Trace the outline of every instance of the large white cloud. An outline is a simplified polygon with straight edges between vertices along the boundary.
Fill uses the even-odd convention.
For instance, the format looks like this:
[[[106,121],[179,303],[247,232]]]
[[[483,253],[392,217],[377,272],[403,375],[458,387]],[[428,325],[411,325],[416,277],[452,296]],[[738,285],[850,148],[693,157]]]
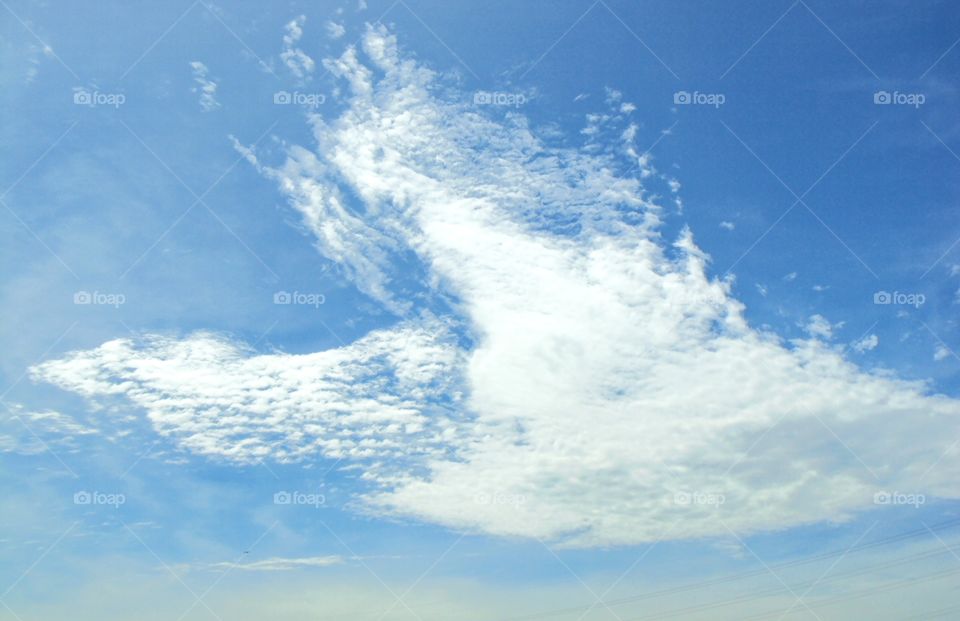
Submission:
[[[260,355],[208,334],[179,341],[159,337],[139,347],[125,339],[35,367],[34,376],[89,396],[123,395],[145,408],[158,431],[174,436],[189,450],[234,459],[308,459],[318,454],[367,460],[367,483],[358,488],[367,509],[481,532],[550,538],[572,545],[609,545],[775,529],[847,517],[871,504],[881,488],[955,497],[960,494],[955,453],[946,453],[960,431],[960,401],[931,394],[927,385],[862,370],[817,337],[789,342],[749,326],[727,283],[706,276],[707,258],[687,230],[672,244],[660,238],[658,209],[635,178],[617,176],[634,132],[620,132],[604,146],[601,126],[583,149],[549,147],[516,111],[495,119],[453,94],[444,78],[403,57],[394,38],[383,29],[369,28],[362,45],[325,64],[352,92],[338,119],[311,118],[315,147],[289,146],[283,164],[271,165],[239,146],[258,170],[275,181],[316,236],[318,251],[339,263],[360,289],[404,319],[394,329],[377,332],[343,348],[304,356]],[[409,296],[411,274],[422,275],[419,295]]]

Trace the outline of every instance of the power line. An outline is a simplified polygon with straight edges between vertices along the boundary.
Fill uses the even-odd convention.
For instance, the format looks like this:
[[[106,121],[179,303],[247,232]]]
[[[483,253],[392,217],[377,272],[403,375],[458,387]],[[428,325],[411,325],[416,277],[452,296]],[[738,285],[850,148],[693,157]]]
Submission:
[[[883,584],[853,593],[809,604],[809,607],[818,608],[871,595],[879,591],[887,591],[942,578],[960,573],[960,568],[955,568],[921,576]],[[783,609],[748,617],[742,617],[740,621],[751,621],[778,617],[783,614]]]

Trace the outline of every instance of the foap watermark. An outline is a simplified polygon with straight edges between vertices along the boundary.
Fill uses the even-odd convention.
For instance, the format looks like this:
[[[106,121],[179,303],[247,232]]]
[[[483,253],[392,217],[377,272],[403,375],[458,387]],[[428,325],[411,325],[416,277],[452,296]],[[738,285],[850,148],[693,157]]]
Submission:
[[[697,91],[692,92],[684,91],[676,91],[673,96],[674,105],[711,105],[718,108],[725,103],[726,99],[724,94],[720,93],[704,93]]]
[[[910,305],[918,308],[925,303],[925,295],[921,293],[906,293],[895,291],[891,293],[886,291],[879,291],[874,293],[873,298],[874,304],[881,305]]]
[[[73,90],[73,103],[77,105],[85,105],[90,107],[101,106],[111,106],[118,108],[125,103],[126,99],[125,95],[121,93],[108,93],[97,91],[91,91],[84,88],[78,87]]]
[[[308,93],[281,91],[273,93],[273,103],[279,105],[303,105],[315,108],[325,103],[325,95],[321,93]]]
[[[891,92],[885,91],[878,91],[873,94],[874,104],[881,105],[910,105],[918,108],[925,103],[926,98],[924,94],[920,93],[902,93],[898,91]]]
[[[522,494],[498,492],[491,493],[478,493],[474,498],[475,504],[482,505],[508,506],[518,508],[526,502],[526,497]]]
[[[673,500],[674,504],[684,506],[696,505],[720,507],[725,503],[725,495],[720,493],[696,491],[691,492],[685,491],[674,492]]]
[[[921,505],[925,504],[926,499],[924,494],[910,493],[904,493],[897,491],[892,492],[884,491],[879,491],[874,494],[874,504],[879,505],[905,505],[917,508]]]
[[[320,493],[307,493],[294,490],[295,491],[279,491],[273,494],[273,501],[275,505],[313,506],[316,510],[325,504],[325,496]]]
[[[81,490],[73,493],[73,502],[77,505],[104,505],[118,508],[126,502],[126,498],[124,494],[120,493],[111,493]]]
[[[515,93],[479,91],[474,93],[473,102],[476,105],[486,105],[509,106],[518,107],[525,104],[527,100],[523,94]]]
[[[325,303],[325,295],[318,293],[312,293],[279,291],[274,293],[273,298],[274,304],[283,305],[308,305],[316,308]]]
[[[96,291],[91,292],[85,291],[76,291],[73,296],[73,303],[77,305],[100,305],[113,306],[117,308],[121,305],[125,304],[126,300],[125,295],[121,293],[104,293]]]

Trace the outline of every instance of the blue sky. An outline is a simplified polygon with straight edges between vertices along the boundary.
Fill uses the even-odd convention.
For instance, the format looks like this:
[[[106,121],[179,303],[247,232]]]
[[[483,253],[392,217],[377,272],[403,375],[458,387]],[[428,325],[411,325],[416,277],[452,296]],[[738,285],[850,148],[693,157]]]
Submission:
[[[956,602],[960,386],[960,229],[957,225],[959,14],[950,2],[590,3],[293,2],[280,4],[60,5],[4,1],[0,8],[2,139],[2,362],[0,619],[226,618],[569,619],[921,618]]]

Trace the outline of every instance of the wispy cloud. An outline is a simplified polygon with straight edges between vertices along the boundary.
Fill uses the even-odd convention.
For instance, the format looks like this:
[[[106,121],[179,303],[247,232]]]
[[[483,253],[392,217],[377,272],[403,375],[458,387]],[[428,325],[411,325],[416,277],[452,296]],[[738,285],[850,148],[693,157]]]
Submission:
[[[68,415],[53,410],[37,411],[29,411],[19,404],[7,405],[0,426],[0,452],[12,452],[26,454],[39,454],[54,448],[58,449],[62,448],[68,451],[74,450],[80,437],[100,434],[100,430],[85,424]]]
[[[870,334],[857,341],[852,344],[852,348],[856,351],[860,353],[871,351],[877,347],[879,343],[879,337],[875,334]]]
[[[614,149],[545,146],[518,111],[479,110],[468,97],[450,98],[435,72],[400,56],[395,39],[383,28],[370,27],[361,44],[325,65],[352,90],[339,118],[310,117],[316,147],[288,146],[284,162],[272,164],[239,147],[260,172],[275,182],[316,238],[319,252],[342,265],[359,289],[397,315],[397,324],[338,349],[300,356],[256,353],[226,338],[202,333],[179,341],[159,336],[138,344],[124,338],[33,367],[33,376],[96,399],[124,396],[146,410],[155,428],[194,452],[232,460],[337,458],[373,460],[356,489],[369,512],[418,518],[465,530],[554,539],[569,545],[596,546],[771,530],[826,520],[843,520],[870,506],[879,487],[958,497],[957,457],[944,452],[960,427],[960,402],[930,393],[926,384],[861,370],[827,341],[837,326],[815,314],[807,327],[812,337],[790,341],[749,326],[728,282],[708,276],[709,259],[687,229],[669,243],[660,232],[661,210],[629,171],[643,159],[618,130]],[[588,142],[596,146],[615,119],[596,119]],[[284,44],[291,48],[300,37],[302,20],[293,21]],[[922,413],[926,426],[910,423]]]
[[[208,113],[221,107],[216,97],[216,93],[218,86],[216,82],[208,78],[208,69],[206,65],[199,61],[193,61],[189,63],[193,73],[193,78],[196,85],[191,91],[200,95],[199,101],[201,108]]]
[[[833,324],[822,315],[816,314],[810,317],[808,322],[804,328],[811,336],[828,340],[833,338],[833,330],[843,324]]]
[[[286,23],[283,39],[283,50],[280,58],[295,77],[302,80],[309,76],[315,70],[315,61],[297,46],[303,35],[303,28],[306,18],[303,14]]]
[[[442,322],[426,320],[372,333],[344,348],[300,356],[280,354],[256,356],[242,345],[211,333],[199,333],[181,341],[157,336],[138,343],[124,338],[32,368],[34,376],[85,396],[122,395],[147,411],[157,431],[178,441],[185,448],[196,453],[247,464],[268,458],[280,461],[299,461],[320,455],[333,459],[422,459],[425,452],[443,452],[443,441],[456,438],[449,421],[433,412],[456,386],[458,352],[453,346]]]
[[[246,562],[219,562],[202,566],[202,568],[214,570],[234,570],[264,572],[287,571],[308,568],[327,567],[342,564],[344,558],[334,555],[332,556],[297,557],[290,558],[282,557],[274,557],[258,561]]]
[[[328,37],[335,40],[341,38],[345,34],[346,30],[343,24],[331,21],[327,21],[325,25],[327,31]]]

